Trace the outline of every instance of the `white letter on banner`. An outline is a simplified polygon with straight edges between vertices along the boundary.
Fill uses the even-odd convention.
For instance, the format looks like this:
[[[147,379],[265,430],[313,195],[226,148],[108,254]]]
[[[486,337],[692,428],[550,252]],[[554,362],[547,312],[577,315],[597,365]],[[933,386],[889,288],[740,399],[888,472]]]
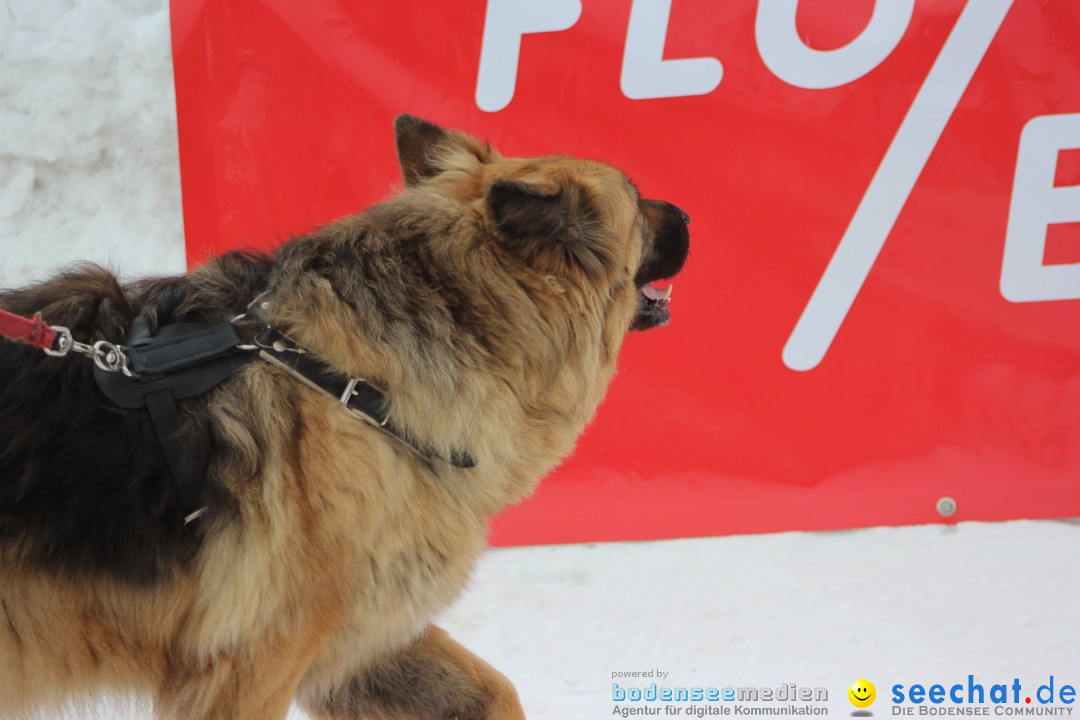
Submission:
[[[514,96],[522,35],[530,33],[562,31],[574,25],[580,16],[582,7],[580,0],[489,0],[488,4],[483,35],[475,99],[478,107],[486,112],[496,112],[506,107]]]
[[[1050,224],[1080,222],[1080,185],[1053,187],[1058,154],[1061,149],[1080,149],[1080,114],[1063,114],[1034,117],[1026,124],[1021,133],[1007,228],[1000,286],[1001,293],[1008,301],[1017,302],[1080,299],[1080,263],[1043,265],[1047,228]]]
[[[663,55],[671,8],[671,0],[633,0],[626,40],[620,80],[621,89],[626,97],[636,100],[657,98],[702,95],[712,92],[721,81],[723,69],[719,59],[707,57],[664,60]]]
[[[1012,4],[1012,0],[968,0],[911,105],[857,208],[836,250],[785,346],[782,355],[785,365],[796,371],[810,370],[819,364],[830,346],[879,254],[903,206],[954,110]]]
[[[821,51],[810,48],[799,37],[796,25],[797,0],[760,0],[755,25],[756,44],[763,62],[777,77],[794,86],[809,89],[832,88],[852,82],[874,69],[894,50],[907,28],[913,11],[914,0],[875,0],[872,17],[862,33],[845,46],[830,51]]]

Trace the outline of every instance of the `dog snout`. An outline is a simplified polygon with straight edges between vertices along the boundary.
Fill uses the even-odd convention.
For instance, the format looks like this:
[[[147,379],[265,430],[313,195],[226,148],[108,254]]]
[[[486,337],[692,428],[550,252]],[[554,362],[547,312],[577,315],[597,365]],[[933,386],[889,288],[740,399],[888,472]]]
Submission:
[[[642,200],[641,209],[647,220],[659,232],[665,231],[682,230],[681,226],[689,225],[690,221],[689,213],[670,202],[655,200]]]
[[[689,251],[688,213],[670,202],[656,200],[643,200],[640,205],[643,216],[651,232],[644,259],[636,278],[639,284],[673,276],[682,268]]]

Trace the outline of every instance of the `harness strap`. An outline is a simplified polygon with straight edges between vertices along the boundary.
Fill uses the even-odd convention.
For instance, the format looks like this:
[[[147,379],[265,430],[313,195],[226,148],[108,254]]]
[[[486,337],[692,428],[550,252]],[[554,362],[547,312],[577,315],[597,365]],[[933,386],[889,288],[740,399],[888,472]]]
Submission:
[[[207,511],[206,506],[201,504],[200,480],[201,475],[186,462],[178,409],[172,393],[167,389],[161,389],[145,395],[145,403],[173,480],[174,487],[178,495],[185,514],[184,522],[187,526]]]
[[[336,371],[287,336],[267,325],[253,340],[259,348],[261,358],[285,370],[304,383],[337,399],[356,416],[394,436],[428,459],[441,460],[459,468],[468,469],[476,466],[476,459],[469,453],[454,448],[448,459],[433,448],[422,443],[397,426],[389,419],[387,396],[380,389],[361,378],[354,378]]]
[[[119,346],[101,339],[92,345],[76,342],[67,328],[46,325],[39,313],[30,319],[0,309],[0,335],[38,347],[51,355],[63,356],[72,350],[93,357],[95,381],[104,395],[119,407],[128,409],[147,408],[185,516],[186,526],[207,511],[201,500],[201,482],[204,468],[194,467],[186,451],[177,401],[200,395],[223,383],[246,360],[241,351],[258,350],[261,358],[282,368],[306,384],[339,400],[352,414],[387,432],[427,459],[445,461],[458,468],[475,468],[477,460],[468,452],[453,448],[448,458],[390,421],[386,393],[363,379],[341,374],[265,321],[268,293],[263,294],[232,322],[210,326],[180,323],[163,326],[152,336],[146,316],[137,317],[128,332],[128,346]],[[234,323],[242,317],[262,325],[252,344],[244,344]]]
[[[146,317],[140,315],[133,323],[128,333],[128,344],[124,349],[126,365],[132,371],[126,374],[111,372],[97,365],[94,370],[95,379],[103,394],[119,407],[131,409],[147,408],[188,525],[205,512],[201,492],[204,469],[191,463],[182,435],[178,401],[204,394],[230,377],[243,360],[238,348],[240,339],[230,322],[209,326],[181,323],[164,326],[152,337]]]

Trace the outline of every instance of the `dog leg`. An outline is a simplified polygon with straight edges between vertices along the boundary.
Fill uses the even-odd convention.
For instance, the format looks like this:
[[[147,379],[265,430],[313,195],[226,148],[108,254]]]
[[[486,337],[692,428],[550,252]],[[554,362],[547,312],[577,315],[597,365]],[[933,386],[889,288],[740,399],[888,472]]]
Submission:
[[[158,710],[161,716],[170,720],[283,720],[296,694],[297,688],[307,664],[307,658],[299,658],[287,652],[275,653],[271,647],[259,658],[242,661],[223,655],[200,670],[174,670],[171,680],[162,689],[158,699]]]
[[[307,699],[306,708],[312,716],[329,720],[415,720],[525,720],[516,689],[506,677],[451,638],[444,630],[431,625],[417,641],[357,675],[325,697]]]

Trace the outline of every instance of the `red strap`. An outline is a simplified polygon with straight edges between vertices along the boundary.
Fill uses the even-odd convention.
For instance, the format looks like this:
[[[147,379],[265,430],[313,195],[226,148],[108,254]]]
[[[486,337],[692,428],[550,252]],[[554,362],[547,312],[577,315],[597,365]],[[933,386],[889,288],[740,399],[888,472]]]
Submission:
[[[52,349],[57,333],[43,321],[39,313],[30,319],[0,309],[0,334],[7,337],[44,349]]]

